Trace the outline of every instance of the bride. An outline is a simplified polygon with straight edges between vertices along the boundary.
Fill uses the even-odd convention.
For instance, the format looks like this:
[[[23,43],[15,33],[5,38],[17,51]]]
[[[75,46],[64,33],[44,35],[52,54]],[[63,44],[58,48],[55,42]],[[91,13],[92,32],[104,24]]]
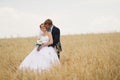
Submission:
[[[54,48],[50,46],[49,45],[53,43],[52,35],[51,32],[48,32],[45,26],[43,25],[45,24],[41,24],[40,27],[40,28],[42,32],[41,36],[39,36],[39,39],[44,43],[40,46],[36,46],[33,50],[23,61],[20,65],[19,68],[21,70],[26,69],[28,70],[39,71],[41,72],[45,70],[49,70],[53,65],[60,64],[60,62],[58,58],[57,54]]]

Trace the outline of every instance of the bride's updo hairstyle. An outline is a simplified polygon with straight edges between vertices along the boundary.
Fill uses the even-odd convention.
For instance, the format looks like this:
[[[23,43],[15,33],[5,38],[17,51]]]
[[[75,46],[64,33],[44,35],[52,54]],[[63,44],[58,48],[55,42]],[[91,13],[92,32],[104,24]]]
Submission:
[[[40,29],[42,26],[42,25],[47,29],[44,25],[44,23],[40,24]]]
[[[41,25],[40,23],[40,29],[42,26],[43,24],[44,26],[43,22]]]

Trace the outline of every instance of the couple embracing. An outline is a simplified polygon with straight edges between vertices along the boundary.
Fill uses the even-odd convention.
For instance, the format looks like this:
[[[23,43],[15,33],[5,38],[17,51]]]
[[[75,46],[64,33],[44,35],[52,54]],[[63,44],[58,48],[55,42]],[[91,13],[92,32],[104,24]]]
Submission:
[[[40,29],[42,33],[39,36],[39,40],[43,42],[42,43],[41,45],[37,44],[35,48],[33,50],[22,62],[19,67],[19,68],[23,70],[23,69],[27,69],[37,71],[43,72],[41,71],[49,70],[52,66],[56,64],[60,64],[60,53],[62,50],[60,40],[60,32],[59,27],[58,29],[55,25],[54,27],[52,20],[48,19],[44,22],[44,23],[40,25]]]

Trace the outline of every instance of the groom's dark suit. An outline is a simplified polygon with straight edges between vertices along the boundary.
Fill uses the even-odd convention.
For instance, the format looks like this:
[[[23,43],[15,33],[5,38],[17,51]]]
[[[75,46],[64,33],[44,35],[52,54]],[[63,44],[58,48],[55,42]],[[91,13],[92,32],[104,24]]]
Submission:
[[[52,33],[53,40],[53,44],[49,45],[50,46],[54,47],[56,49],[59,60],[60,58],[60,53],[62,50],[60,40],[60,32],[59,28],[58,28],[55,26],[53,26],[52,30],[51,34]]]

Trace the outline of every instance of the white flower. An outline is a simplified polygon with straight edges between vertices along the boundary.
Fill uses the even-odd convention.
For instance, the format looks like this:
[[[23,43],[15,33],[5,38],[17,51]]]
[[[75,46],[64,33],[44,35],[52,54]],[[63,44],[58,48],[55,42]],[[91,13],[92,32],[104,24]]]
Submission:
[[[36,46],[37,45],[42,45],[44,43],[40,40],[37,40]]]

